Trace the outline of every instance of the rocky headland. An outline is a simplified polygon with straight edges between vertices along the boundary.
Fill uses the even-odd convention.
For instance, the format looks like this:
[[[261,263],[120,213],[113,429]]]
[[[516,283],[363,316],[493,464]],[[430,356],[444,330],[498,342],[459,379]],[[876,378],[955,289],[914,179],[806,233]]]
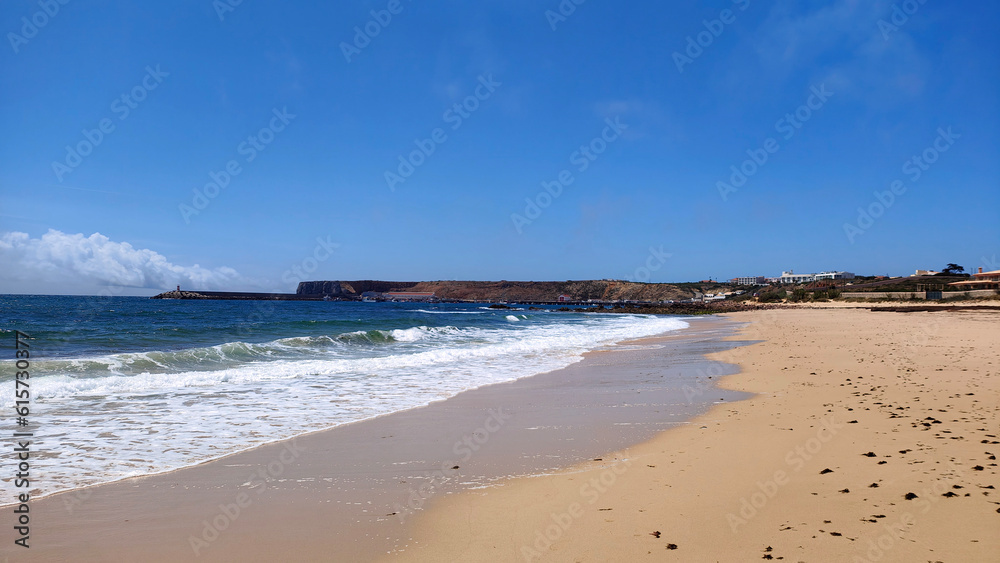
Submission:
[[[646,301],[650,302],[679,301],[694,298],[700,294],[721,291],[729,286],[713,282],[676,284],[660,283],[642,283],[619,280],[590,280],[555,282],[551,281],[442,281],[401,282],[370,280],[354,281],[312,281],[299,283],[295,294],[305,296],[329,296],[333,298],[358,298],[362,293],[369,292],[383,293],[396,291],[433,293],[436,298],[443,300],[494,302],[500,301],[515,302],[522,301],[533,302],[558,301],[561,294],[571,301]]]

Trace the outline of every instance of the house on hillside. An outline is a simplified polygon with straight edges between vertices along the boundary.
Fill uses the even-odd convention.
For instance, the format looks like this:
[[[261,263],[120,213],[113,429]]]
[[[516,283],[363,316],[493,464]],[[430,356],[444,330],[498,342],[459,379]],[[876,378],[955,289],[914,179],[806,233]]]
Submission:
[[[815,274],[815,280],[829,280],[850,279],[854,279],[855,275],[854,273],[843,271],[831,271],[827,272],[822,272],[818,274]]]
[[[731,280],[733,284],[738,285],[767,285],[768,282],[766,277],[762,276],[748,276],[742,277],[735,278]]]
[[[1000,290],[1000,270],[996,270],[988,272],[983,272],[981,266],[977,273],[973,274],[970,280],[955,282],[948,284],[958,289],[967,290]]]
[[[572,301],[572,298],[569,296],[564,294],[560,294],[557,299],[558,302],[565,302]]]
[[[795,274],[793,270],[783,271],[779,278],[779,283],[786,284],[808,283],[816,280],[816,274]]]

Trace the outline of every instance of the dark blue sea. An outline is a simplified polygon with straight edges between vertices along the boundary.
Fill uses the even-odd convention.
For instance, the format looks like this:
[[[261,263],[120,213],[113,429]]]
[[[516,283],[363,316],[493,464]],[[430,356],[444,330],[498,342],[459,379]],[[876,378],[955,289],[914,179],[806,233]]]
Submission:
[[[677,317],[570,313],[524,309],[496,310],[477,305],[337,302],[160,300],[136,297],[101,297],[0,295],[0,434],[10,436],[16,431],[14,330],[30,334],[30,430],[34,432],[32,471],[38,471],[36,495],[191,465],[268,442],[446,399],[464,390],[554,370],[580,360],[583,353],[630,339],[682,329],[688,324]],[[14,489],[10,475],[1,476],[5,499]]]

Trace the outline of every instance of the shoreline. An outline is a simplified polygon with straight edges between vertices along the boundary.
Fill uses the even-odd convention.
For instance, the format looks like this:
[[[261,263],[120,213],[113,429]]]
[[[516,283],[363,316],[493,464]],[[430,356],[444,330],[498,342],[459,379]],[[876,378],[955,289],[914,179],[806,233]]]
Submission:
[[[450,396],[434,399],[422,404],[417,404],[393,411],[376,414],[367,417],[308,430],[251,444],[211,457],[187,462],[182,465],[155,470],[136,475],[118,476],[106,480],[49,491],[42,494],[35,491],[29,491],[33,500],[39,500],[62,494],[74,494],[78,491],[124,482],[134,479],[143,479],[199,467],[205,464],[223,461],[232,456],[242,454],[260,448],[360,423],[367,423],[381,418],[422,408],[451,399],[462,393],[496,385],[500,385],[546,374],[550,372],[568,368],[584,360],[585,355],[611,347],[615,347],[627,341],[604,344],[594,349],[583,352],[569,359],[570,363],[560,368],[527,375],[521,375],[509,380],[485,384],[461,390]],[[0,499],[0,510],[18,505],[17,500]],[[688,318],[689,327],[671,331],[662,334],[672,334],[689,330],[692,318]],[[65,358],[55,358],[61,360]]]
[[[456,491],[485,486],[516,476],[551,472],[614,449],[618,445],[642,441],[668,427],[681,424],[709,406],[709,401],[683,401],[680,385],[664,388],[662,377],[684,377],[683,369],[706,363],[702,353],[738,345],[719,340],[732,324],[718,319],[686,319],[691,327],[586,353],[584,360],[559,370],[474,389],[431,404],[273,442],[185,468],[47,495],[31,501],[32,514],[47,524],[31,535],[35,554],[84,560],[154,556],[166,560],[199,556],[208,560],[283,553],[306,559],[333,547],[353,560],[373,559],[380,553],[405,545],[410,517],[418,514],[426,501],[432,503]],[[292,521],[301,530],[271,544],[247,547],[266,530],[283,529]],[[414,490],[421,491],[416,508],[402,519],[391,516]],[[460,436],[469,449],[477,448],[484,427],[489,444],[471,456],[454,440]],[[314,528],[320,519],[339,536],[317,540]],[[289,545],[308,545],[307,551],[289,550]],[[722,392],[719,397],[738,398],[740,393]],[[504,405],[517,405],[506,417]],[[10,504],[0,510],[12,517]],[[90,547],[67,551],[70,545]]]
[[[1000,344],[995,342],[1000,316],[990,310],[889,313],[841,307],[815,307],[728,315],[731,319],[752,321],[735,338],[761,342],[713,355],[717,361],[738,361],[742,371],[722,378],[721,387],[756,393],[746,401],[717,405],[688,425],[663,432],[602,464],[579,464],[559,474],[508,481],[491,490],[465,492],[442,500],[415,522],[416,549],[386,557],[382,561],[591,561],[624,560],[731,561],[756,559],[882,561],[943,560],[987,560],[1000,551],[1000,484],[996,462],[1000,421],[1000,375],[995,371]],[[594,483],[604,488],[592,497]]]

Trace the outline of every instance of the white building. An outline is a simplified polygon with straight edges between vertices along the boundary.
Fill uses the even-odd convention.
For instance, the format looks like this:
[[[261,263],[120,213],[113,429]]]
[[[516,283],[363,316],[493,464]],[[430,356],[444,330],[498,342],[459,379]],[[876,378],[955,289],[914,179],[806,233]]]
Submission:
[[[815,275],[815,280],[826,280],[849,279],[854,279],[855,275],[851,272],[839,271],[832,271],[828,272],[823,272]]]
[[[752,286],[757,285],[767,285],[768,283],[767,279],[763,276],[755,276],[751,277],[742,277],[734,278],[733,282],[738,285],[748,285]]]
[[[808,283],[816,280],[816,274],[795,274],[792,270],[785,272],[784,270],[778,279],[780,283],[785,284]]]
[[[827,280],[854,279],[855,275],[853,273],[844,271],[828,271],[815,274],[796,274],[791,270],[782,273],[780,277],[775,279],[778,283],[787,284],[807,283],[819,280]]]

